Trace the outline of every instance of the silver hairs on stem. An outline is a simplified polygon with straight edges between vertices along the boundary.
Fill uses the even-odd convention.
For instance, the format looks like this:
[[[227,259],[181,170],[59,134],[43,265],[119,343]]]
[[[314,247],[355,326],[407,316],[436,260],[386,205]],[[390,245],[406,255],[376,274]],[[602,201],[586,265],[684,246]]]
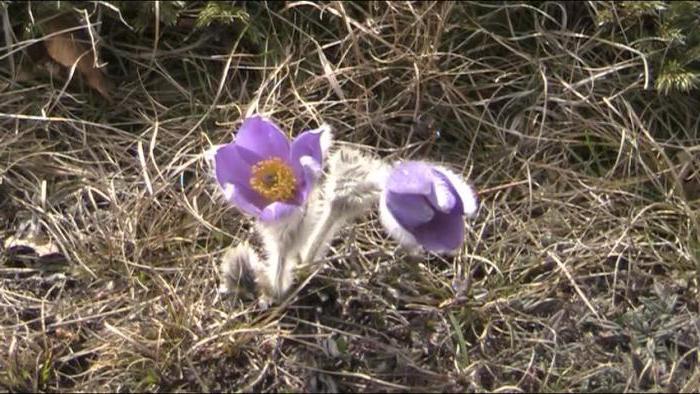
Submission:
[[[305,222],[305,227],[309,234],[304,245],[301,250],[301,258],[302,264],[308,264],[321,257],[325,252],[329,242],[342,225],[364,213],[377,202],[382,185],[387,173],[387,166],[381,161],[371,157],[355,149],[342,147],[330,156],[327,179],[323,189],[323,198],[312,216],[314,220]]]
[[[234,247],[228,248],[222,257],[219,268],[221,276],[221,283],[218,291],[223,294],[236,294],[242,298],[247,298],[255,292],[258,285],[258,278],[264,267],[260,259],[256,253],[246,241]]]
[[[303,239],[300,229],[305,216],[305,212],[301,212],[290,220],[272,224],[257,223],[256,228],[261,236],[266,259],[264,271],[260,273],[259,279],[261,295],[271,300],[278,300],[282,298],[293,284],[293,270],[297,266],[300,244]]]

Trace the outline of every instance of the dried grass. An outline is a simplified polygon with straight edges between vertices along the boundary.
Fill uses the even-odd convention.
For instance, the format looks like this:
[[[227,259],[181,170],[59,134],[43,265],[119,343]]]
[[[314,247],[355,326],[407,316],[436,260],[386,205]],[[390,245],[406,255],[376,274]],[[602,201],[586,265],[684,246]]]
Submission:
[[[698,271],[700,263],[697,174],[697,96],[666,98],[646,88],[654,74],[639,51],[598,36],[587,3],[545,3],[541,6],[516,3],[295,3],[262,5],[250,22],[266,35],[260,44],[235,29],[192,31],[163,27],[156,46],[152,33],[137,37],[116,20],[102,27],[103,56],[119,83],[111,106],[85,87],[47,79],[16,84],[3,69],[0,94],[0,236],[51,242],[64,258],[21,261],[7,250],[0,260],[0,387],[13,391],[612,391],[699,390],[698,359]],[[465,249],[455,258],[428,257],[415,261],[397,253],[372,216],[335,242],[325,267],[300,280],[303,284],[285,305],[260,312],[248,301],[218,296],[217,260],[225,248],[250,237],[250,223],[218,199],[201,154],[212,144],[227,142],[243,116],[257,111],[269,114],[294,133],[327,122],[335,127],[337,139],[371,147],[387,160],[414,158],[436,160],[464,172],[481,192],[482,210],[468,232]]]

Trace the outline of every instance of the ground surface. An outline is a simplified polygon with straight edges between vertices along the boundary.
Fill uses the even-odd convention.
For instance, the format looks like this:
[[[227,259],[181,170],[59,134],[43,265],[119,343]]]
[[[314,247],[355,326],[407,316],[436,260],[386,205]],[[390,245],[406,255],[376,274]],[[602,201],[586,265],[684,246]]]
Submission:
[[[250,20],[196,30],[186,21],[132,33],[111,10],[102,10],[101,55],[113,84],[110,103],[75,76],[72,84],[43,74],[14,83],[5,69],[0,87],[0,231],[5,249],[0,260],[0,387],[13,391],[464,391],[700,391],[698,277],[700,261],[697,94],[665,96],[653,89],[654,71],[633,47],[609,40],[594,23],[595,11],[584,3],[521,5],[433,3],[287,3],[249,6]],[[218,198],[201,153],[214,144],[229,142],[242,117],[258,111],[277,119],[291,135],[326,122],[332,125],[339,140],[365,145],[387,160],[413,158],[433,160],[461,171],[480,192],[482,208],[470,225],[465,246],[456,257],[406,258],[384,234],[374,215],[335,241],[327,263],[284,305],[261,311],[251,301],[218,295],[218,259],[225,248],[250,237],[250,222]],[[27,55],[12,53],[16,65]],[[0,61],[7,67],[7,46]]]

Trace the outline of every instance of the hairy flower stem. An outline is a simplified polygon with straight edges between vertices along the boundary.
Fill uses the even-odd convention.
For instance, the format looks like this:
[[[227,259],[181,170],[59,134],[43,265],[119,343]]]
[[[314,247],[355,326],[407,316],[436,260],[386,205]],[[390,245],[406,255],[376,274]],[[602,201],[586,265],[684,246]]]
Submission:
[[[339,230],[347,223],[366,213],[371,207],[370,203],[364,206],[364,210],[356,209],[348,209],[347,202],[335,199],[332,202],[326,203],[323,211],[318,219],[317,223],[306,242],[301,254],[301,259],[300,264],[304,266],[310,265],[323,256],[330,245],[330,242]],[[370,197],[375,201],[379,195]]]
[[[311,264],[325,249],[328,242],[347,219],[337,208],[338,204],[331,202],[325,206],[323,211],[303,249],[301,255],[301,265]]]
[[[272,225],[264,225],[258,224],[258,230],[262,238],[266,255],[266,268],[259,274],[258,281],[262,295],[270,301],[278,301],[284,296],[293,283],[293,271],[299,260],[298,255],[300,236],[300,223],[304,218],[293,218],[289,221]]]
[[[363,215],[378,203],[381,187],[386,171],[384,162],[367,156],[361,152],[350,148],[341,148],[329,157],[329,170],[324,193],[324,197],[321,210],[313,215],[313,219],[307,222],[312,226],[309,230],[310,234],[302,247],[301,260],[301,265],[309,265],[324,255],[330,242],[337,232],[345,224]]]

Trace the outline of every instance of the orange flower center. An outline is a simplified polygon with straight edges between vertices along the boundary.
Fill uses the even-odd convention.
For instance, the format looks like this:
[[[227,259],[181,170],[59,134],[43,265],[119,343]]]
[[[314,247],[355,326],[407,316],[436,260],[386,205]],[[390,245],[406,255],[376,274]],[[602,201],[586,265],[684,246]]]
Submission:
[[[292,168],[280,158],[274,158],[261,161],[252,167],[252,175],[250,181],[251,188],[268,200],[273,201],[284,201],[291,200],[294,196],[296,189],[296,180]]]

